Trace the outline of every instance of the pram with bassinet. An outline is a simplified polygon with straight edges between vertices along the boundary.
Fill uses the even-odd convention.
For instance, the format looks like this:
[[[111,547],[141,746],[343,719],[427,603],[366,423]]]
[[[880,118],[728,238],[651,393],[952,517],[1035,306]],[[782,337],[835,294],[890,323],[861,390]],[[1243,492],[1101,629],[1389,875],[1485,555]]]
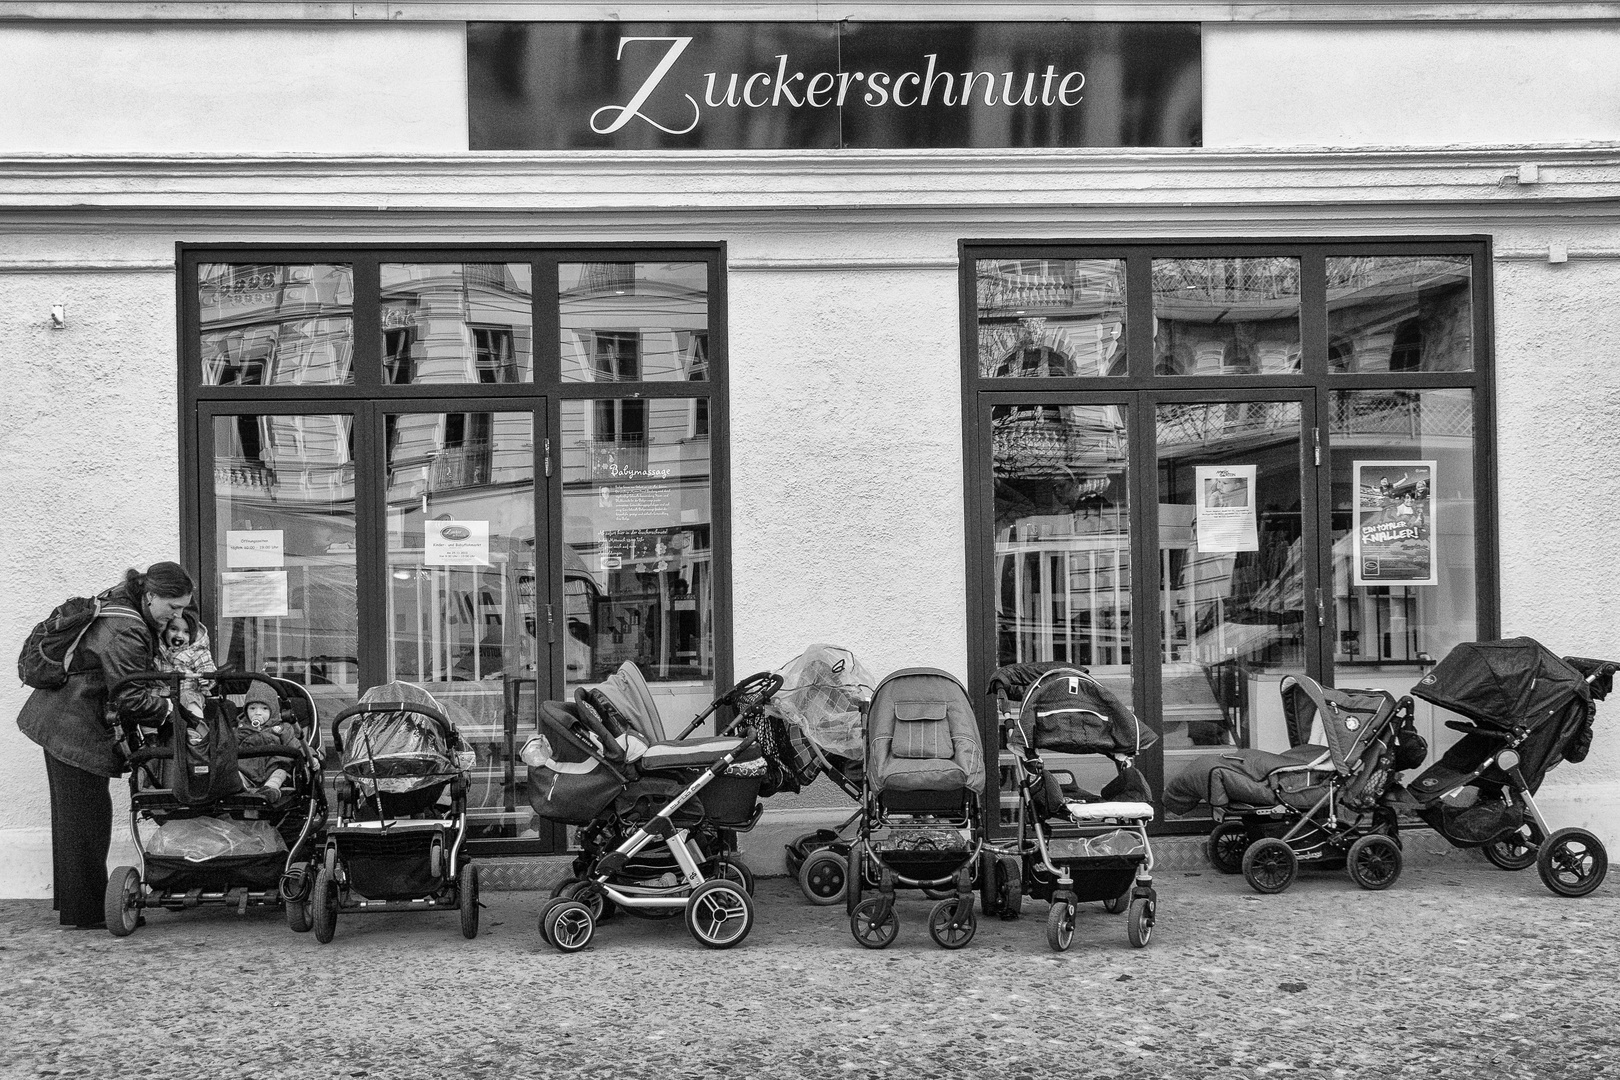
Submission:
[[[812,645],[778,671],[785,683],[773,700],[770,710],[788,725],[796,758],[803,768],[801,784],[809,785],[817,776],[825,776],[856,803],[860,802],[864,759],[864,710],[877,684],[851,651],[827,644]],[[785,865],[808,900],[817,905],[834,905],[844,898],[848,855],[862,812],[858,808],[835,829],[821,828],[799,835],[785,845]]]
[[[142,673],[121,680],[113,690],[132,683],[160,683],[176,708],[157,728],[118,719],[118,733],[129,764],[131,832],[141,865],[118,867],[110,874],[105,899],[106,926],[114,936],[126,936],[139,926],[143,907],[160,907],[176,911],[208,903],[246,908],[284,904],[289,924],[296,930],[309,930],[305,905],[319,830],[328,815],[320,765],[321,737],[315,703],[304,686],[254,673],[213,672],[204,674]],[[238,753],[236,736],[241,717],[240,700],[255,682],[272,690],[279,715],[274,721],[296,730],[295,746]],[[238,764],[246,757],[273,758],[290,776],[279,792],[248,789],[241,782]],[[203,689],[202,716],[192,717],[178,707],[182,681]]]
[[[331,942],[339,914],[456,909],[464,938],[477,936],[479,920],[478,869],[465,852],[468,825],[466,802],[473,754],[434,697],[417,684],[395,681],[370,688],[356,704],[337,714],[332,724],[333,749],[339,756],[341,774],[336,782],[337,815],[327,831],[310,904],[316,939]]]
[[[742,942],[753,925],[752,875],[734,854],[734,832],[751,828],[763,810],[757,801],[775,765],[767,751],[776,745],[776,733],[763,708],[780,685],[780,677],[767,672],[748,677],[719,697],[674,740],[648,739],[656,730],[622,710],[622,694],[582,688],[571,702],[543,702],[540,707],[541,735],[529,741],[520,755],[529,766],[529,799],[539,817],[580,828],[574,871],[540,910],[539,926],[542,938],[564,953],[578,951],[591,942],[597,925],[620,909],[651,918],[683,915],[691,936],[709,948],[725,949]],[[733,717],[717,737],[687,738],[707,717],[723,710]]]
[[[1139,755],[1158,741],[1158,735],[1082,668],[1047,664],[1024,686],[1028,672],[1022,666],[999,669],[992,678],[991,693],[1006,701],[1008,689],[1024,688],[1017,708],[1001,714],[1006,744],[1011,753],[1018,797],[1015,840],[1009,845],[986,846],[982,859],[980,894],[983,913],[1016,919],[1025,893],[1050,903],[1046,938],[1053,951],[1065,951],[1072,945],[1079,902],[1102,901],[1113,912],[1128,904],[1127,937],[1133,947],[1147,946],[1156,920],[1157,898],[1151,875],[1153,856],[1146,825],[1154,818],[1151,789],[1134,764]],[[1097,795],[1080,790],[1070,775],[1049,767],[1041,752],[1104,756],[1112,762],[1117,775]]]
[[[1258,893],[1281,893],[1294,882],[1302,862],[1329,869],[1346,868],[1353,882],[1367,890],[1387,889],[1399,878],[1403,863],[1396,812],[1386,800],[1401,771],[1419,766],[1428,750],[1412,723],[1413,702],[1380,689],[1333,689],[1304,676],[1289,675],[1279,685],[1291,748],[1283,753],[1235,748],[1196,759],[1166,785],[1165,807],[1173,813],[1186,813],[1205,801],[1213,807],[1218,823],[1208,839],[1207,854],[1220,873],[1241,873]],[[1321,730],[1322,744],[1307,742],[1314,730]]]
[[[1519,870],[1535,864],[1545,886],[1561,896],[1586,896],[1600,885],[1608,867],[1605,847],[1595,835],[1580,828],[1550,829],[1533,799],[1546,773],[1562,761],[1581,762],[1589,750],[1596,703],[1611,693],[1618,663],[1574,657],[1560,658],[1529,637],[1458,645],[1413,688],[1412,694],[1469,720],[1445,722],[1464,736],[1407,788],[1419,816],[1456,847],[1482,847],[1487,858],[1502,869]]]
[[[983,842],[981,800],[985,781],[982,742],[972,703],[961,683],[946,671],[921,667],[898,670],[882,680],[874,691],[865,722],[865,766],[860,824],[848,858],[846,904],[852,935],[863,946],[880,950],[895,941],[900,924],[895,909],[897,888],[950,891],[930,909],[929,934],[942,948],[957,949],[969,944],[976,931],[973,893]]]

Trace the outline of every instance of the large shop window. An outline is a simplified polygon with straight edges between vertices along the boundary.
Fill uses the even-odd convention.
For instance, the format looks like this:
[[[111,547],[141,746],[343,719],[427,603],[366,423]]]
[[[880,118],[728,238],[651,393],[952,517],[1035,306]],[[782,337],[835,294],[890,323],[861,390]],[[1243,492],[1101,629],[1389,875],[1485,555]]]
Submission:
[[[475,838],[511,850],[549,850],[561,837],[530,811],[518,749],[536,729],[536,706],[635,663],[673,728],[691,717],[729,677],[724,437],[725,368],[718,251],[624,248],[418,250],[182,248],[184,492],[187,555],[202,574],[201,602],[220,664],[277,675],[309,686],[328,720],[370,686],[395,679],[424,685],[473,743],[478,756],[471,802]]]
[[[1497,634],[1490,433],[1489,264],[1485,240],[1467,238],[1427,242],[963,246],[964,417],[967,436],[971,666],[980,688],[999,665],[1054,661],[1085,666],[1154,722],[1164,736],[1143,763],[1156,785],[1214,747],[1238,746],[1280,751],[1291,745],[1277,684],[1287,674],[1307,674],[1332,685],[1384,687],[1402,694],[1456,643]],[[1421,707],[1419,719],[1437,749],[1455,737]],[[1108,762],[1072,762],[1082,783],[1109,779]]]

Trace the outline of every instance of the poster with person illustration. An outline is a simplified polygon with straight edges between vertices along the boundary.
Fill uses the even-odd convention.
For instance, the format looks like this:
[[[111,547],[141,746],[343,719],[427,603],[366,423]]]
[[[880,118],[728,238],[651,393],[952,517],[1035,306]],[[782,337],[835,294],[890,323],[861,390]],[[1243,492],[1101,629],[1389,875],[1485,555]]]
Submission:
[[[1433,539],[1435,530],[1433,489],[1436,471],[1435,460],[1409,461],[1354,461],[1355,503],[1353,537],[1353,585],[1358,586],[1395,585],[1436,585],[1437,573]]]

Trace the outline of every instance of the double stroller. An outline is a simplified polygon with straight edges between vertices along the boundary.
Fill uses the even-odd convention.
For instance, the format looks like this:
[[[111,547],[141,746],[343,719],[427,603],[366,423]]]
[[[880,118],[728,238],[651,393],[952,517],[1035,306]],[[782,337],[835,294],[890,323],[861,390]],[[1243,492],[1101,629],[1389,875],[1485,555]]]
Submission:
[[[780,776],[781,723],[765,715],[765,707],[782,682],[770,672],[750,676],[719,697],[674,740],[662,740],[650,694],[632,667],[607,685],[578,689],[572,702],[543,702],[540,707],[541,734],[527,743],[520,754],[528,765],[530,803],[541,818],[577,827],[580,850],[573,871],[539,912],[540,936],[561,952],[576,952],[591,943],[597,925],[621,909],[649,919],[684,915],[687,930],[703,946],[725,950],[743,941],[753,925],[752,875],[735,855],[735,832],[753,827],[763,810],[757,801],[773,774]],[[723,735],[687,739],[705,719],[724,709],[732,717]]]
[[[1067,951],[1073,943],[1078,903],[1102,900],[1110,913],[1128,909],[1127,938],[1133,947],[1147,946],[1157,915],[1157,895],[1150,876],[1154,861],[1146,826],[1154,817],[1151,789],[1134,764],[1136,757],[1159,740],[1158,735],[1084,669],[1060,664],[1047,663],[999,668],[991,681],[1006,744],[1011,753],[1018,797],[1015,841],[1009,846],[987,846],[982,859],[980,894],[984,914],[1017,919],[1025,893],[1050,903],[1046,938],[1053,951]],[[1071,774],[1049,767],[1041,752],[1103,756],[1111,760],[1117,775],[1096,795],[1080,789]],[[1019,689],[1024,692],[1016,705],[1008,707]]]
[[[1467,722],[1452,720],[1445,724],[1465,736],[1409,785],[1409,807],[1456,847],[1480,847],[1491,862],[1508,871],[1535,865],[1546,888],[1561,896],[1582,897],[1600,886],[1607,871],[1607,853],[1599,838],[1579,827],[1551,830],[1532,798],[1546,773],[1561,761],[1582,762],[1590,747],[1596,704],[1611,692],[1618,663],[1573,657],[1560,658],[1532,639],[1523,638],[1458,645],[1412,689],[1414,695],[1467,718]]]
[[[331,942],[338,915],[398,911],[457,910],[463,937],[475,938],[479,926],[478,870],[465,853],[468,825],[466,805],[473,754],[437,701],[424,688],[408,682],[391,682],[369,688],[355,705],[340,712],[332,723],[333,748],[339,755],[342,771],[336,782],[337,815],[326,832],[321,865],[306,903],[317,941]]]
[[[229,905],[243,911],[250,906],[283,905],[293,930],[309,930],[305,903],[318,832],[328,816],[320,765],[321,737],[314,701],[301,685],[259,674],[214,672],[205,674],[143,673],[119,681],[112,691],[134,683],[160,684],[176,708],[157,728],[118,718],[118,735],[129,764],[131,830],[140,865],[117,867],[109,877],[104,903],[107,927],[114,936],[127,936],[140,925],[142,908],[159,907],[176,911],[206,904]],[[252,694],[275,708],[273,722],[290,732],[285,745],[238,750],[238,734],[243,708],[237,701]],[[289,775],[279,791],[244,784],[239,767],[251,758],[263,758]],[[195,716],[179,705],[183,699],[200,702],[201,714]]]
[[[965,947],[975,935],[974,890],[977,867],[983,847],[981,801],[985,779],[982,743],[972,703],[961,683],[947,672],[931,668],[906,668],[888,675],[875,689],[867,715],[861,817],[849,852],[845,896],[851,931],[858,944],[880,950],[895,941],[900,924],[895,909],[897,888],[943,891],[930,913],[928,924],[932,939],[947,950]]]
[[[1328,869],[1346,868],[1351,879],[1365,890],[1386,890],[1399,878],[1403,863],[1396,812],[1385,796],[1398,792],[1398,773],[1421,765],[1428,748],[1412,724],[1413,702],[1379,689],[1329,689],[1304,676],[1285,676],[1279,685],[1291,749],[1283,753],[1236,748],[1198,758],[1166,785],[1165,808],[1184,814],[1203,802],[1213,806],[1218,823],[1208,839],[1209,862],[1221,873],[1242,873],[1251,887],[1260,893],[1280,893],[1293,885],[1302,862]],[[1319,730],[1322,744],[1306,741]]]

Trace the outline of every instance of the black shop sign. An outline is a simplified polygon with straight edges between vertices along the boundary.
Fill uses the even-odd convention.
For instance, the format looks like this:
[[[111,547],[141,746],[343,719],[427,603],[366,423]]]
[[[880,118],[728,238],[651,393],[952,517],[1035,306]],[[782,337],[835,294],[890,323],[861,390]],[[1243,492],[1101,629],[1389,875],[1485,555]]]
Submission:
[[[556,23],[486,22],[468,24],[470,149],[475,150],[657,149],[871,149],[1197,146],[1201,135],[1201,50],[1197,23]]]

